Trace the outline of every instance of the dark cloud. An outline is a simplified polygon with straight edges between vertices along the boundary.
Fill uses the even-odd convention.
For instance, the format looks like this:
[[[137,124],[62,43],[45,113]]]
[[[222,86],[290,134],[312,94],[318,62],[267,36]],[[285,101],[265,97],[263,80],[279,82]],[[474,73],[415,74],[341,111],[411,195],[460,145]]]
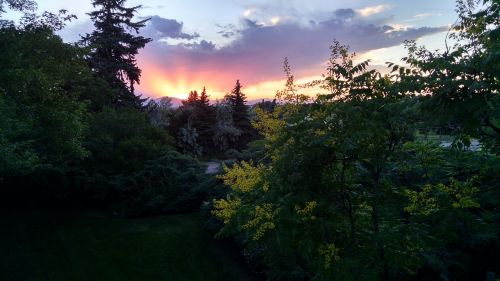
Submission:
[[[383,31],[386,32],[392,31],[396,29],[395,28],[389,25],[383,25],[382,28]]]
[[[166,37],[176,39],[186,39],[191,40],[199,37],[199,34],[195,33],[193,34],[183,33],[183,23],[177,21],[173,19],[166,19],[159,16],[152,16],[150,22],[151,25],[156,31],[160,33],[160,37]]]
[[[216,24],[217,27],[221,29],[221,30],[216,33],[220,34],[222,37],[226,38],[230,38],[234,36],[240,32],[236,27],[234,24],[230,24],[224,25]]]
[[[216,46],[211,41],[201,40],[200,42],[190,43],[185,43],[178,45],[180,46],[188,48],[192,50],[201,51],[212,51],[214,50]]]
[[[218,34],[219,34],[223,37],[226,38],[230,38],[236,35],[236,32],[232,31],[222,30],[224,31],[219,31]]]
[[[246,18],[244,18],[243,21],[244,26],[248,28],[258,28],[263,26],[256,21]]]
[[[338,18],[345,19],[349,19],[355,17],[356,13],[353,9],[348,8],[346,9],[339,9],[334,12],[334,15]]]

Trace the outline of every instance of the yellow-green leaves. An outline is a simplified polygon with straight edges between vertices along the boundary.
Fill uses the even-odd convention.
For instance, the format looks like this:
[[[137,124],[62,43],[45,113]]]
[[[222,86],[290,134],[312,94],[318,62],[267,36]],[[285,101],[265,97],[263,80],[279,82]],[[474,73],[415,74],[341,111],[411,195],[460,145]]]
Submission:
[[[304,207],[301,207],[297,205],[295,206],[295,210],[300,217],[305,220],[309,219],[311,220],[315,220],[316,218],[313,214],[313,213],[317,206],[318,205],[316,201],[310,201],[306,202]]]
[[[333,262],[339,260],[338,251],[337,247],[332,243],[328,243],[330,244],[322,245],[318,250],[319,254],[323,259],[323,266],[325,269],[329,269],[331,267],[332,263]]]
[[[257,118],[257,120],[252,122],[252,124],[267,140],[272,141],[276,138],[277,133],[284,127],[285,127],[286,123],[284,120],[279,118],[279,114],[282,113],[282,107],[277,106],[273,113],[269,113],[259,108],[256,108],[255,111]]]
[[[466,182],[461,182],[455,179],[451,179],[449,184],[447,185],[440,183],[434,185],[430,184],[425,184],[420,191],[412,191],[408,190],[406,194],[409,200],[409,204],[405,209],[406,211],[416,215],[421,215],[425,216],[433,214],[437,212],[451,208],[456,209],[462,209],[479,208],[480,206],[475,198],[475,194],[480,190],[472,185],[474,178]]]
[[[230,224],[234,216],[236,215],[237,211],[241,205],[242,200],[238,198],[234,199],[228,199],[230,198],[226,199],[214,200],[214,208],[211,213],[224,222],[225,225]]]
[[[224,166],[225,174],[220,176],[225,185],[229,186],[233,191],[232,198],[221,199],[214,202],[214,209],[212,212],[216,217],[223,221],[226,226],[234,222],[234,219],[240,210],[245,213],[244,218],[239,223],[238,227],[249,232],[252,240],[256,241],[262,238],[267,231],[276,228],[273,220],[275,212],[272,204],[266,203],[259,204],[255,200],[254,193],[258,195],[268,192],[270,188],[269,183],[263,179],[266,173],[266,168],[261,164],[254,166],[250,163],[244,161],[229,168]]]
[[[219,177],[223,180],[225,185],[229,186],[232,190],[241,192],[246,193],[251,191],[258,186],[262,186],[264,190],[268,189],[268,186],[262,185],[262,177],[265,167],[261,164],[254,166],[250,163],[243,161],[239,164],[236,164],[231,168],[224,167],[225,173]]]
[[[262,238],[267,231],[275,228],[275,225],[273,221],[274,213],[272,204],[267,203],[257,206],[256,206],[254,210],[249,213],[251,218],[247,223],[242,226],[242,230],[243,229],[249,230],[253,232],[252,239],[256,241]]]
[[[432,193],[434,189],[433,185],[428,184],[423,187],[421,191],[416,191],[408,190],[406,195],[411,203],[404,209],[408,212],[415,214],[422,215],[426,216],[438,211],[439,209],[439,205],[436,198],[434,197]]]

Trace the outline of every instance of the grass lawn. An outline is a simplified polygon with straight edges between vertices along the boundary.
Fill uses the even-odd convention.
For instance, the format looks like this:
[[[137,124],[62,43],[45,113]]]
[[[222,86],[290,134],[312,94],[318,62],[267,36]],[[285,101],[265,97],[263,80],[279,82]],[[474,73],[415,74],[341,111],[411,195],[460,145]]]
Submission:
[[[153,281],[240,280],[253,280],[232,252],[222,249],[201,229],[202,221],[198,214],[174,215],[143,219],[121,219],[88,213],[59,214],[52,212],[26,212],[0,211],[0,280],[5,281],[57,280],[66,281],[105,281],[124,280]]]

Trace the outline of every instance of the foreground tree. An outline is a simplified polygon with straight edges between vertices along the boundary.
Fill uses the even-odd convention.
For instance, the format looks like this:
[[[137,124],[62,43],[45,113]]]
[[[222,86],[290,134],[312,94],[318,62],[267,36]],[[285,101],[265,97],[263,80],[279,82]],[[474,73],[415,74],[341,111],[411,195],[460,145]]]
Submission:
[[[92,21],[94,22],[95,30],[91,33],[84,36],[81,41],[84,45],[89,47],[90,53],[87,58],[91,67],[97,76],[101,77],[109,83],[113,89],[117,90],[116,104],[141,108],[144,100],[134,94],[134,85],[140,83],[141,70],[138,68],[135,57],[138,53],[139,49],[143,48],[151,39],[131,34],[131,32],[138,33],[140,28],[144,27],[148,19],[135,22],[133,20],[134,15],[141,6],[137,6],[129,8],[124,7],[125,0],[94,0],[92,3],[95,8],[99,6],[99,9],[89,13]]]
[[[0,1],[0,19],[2,15],[6,10],[6,6],[10,9],[12,10],[21,12],[26,13],[33,12],[36,10],[37,6],[36,2],[32,0],[4,0]]]
[[[0,28],[0,62],[2,66],[0,70],[0,114],[3,120],[0,126],[0,141],[3,145],[0,151],[0,166],[23,162],[25,160],[32,164],[35,160],[44,165],[55,165],[61,162],[85,157],[88,153],[83,146],[83,142],[87,125],[86,120],[87,111],[85,104],[81,101],[87,93],[89,85],[98,84],[98,80],[93,78],[82,57],[82,49],[63,43],[62,39],[47,27],[32,26],[22,29],[12,26]],[[10,172],[23,173],[24,169],[20,168]],[[0,173],[4,172],[0,167]]]
[[[227,196],[215,201],[213,214],[225,224],[219,236],[234,235],[245,245],[247,257],[265,264],[270,280],[407,280],[413,278],[417,280],[467,280],[483,278],[487,271],[495,271],[500,269],[492,260],[498,259],[498,252],[484,259],[479,249],[498,248],[498,201],[500,197],[495,179],[499,169],[499,158],[489,154],[439,148],[438,144],[428,143],[415,136],[422,119],[419,111],[423,98],[402,94],[401,85],[373,70],[367,70],[368,61],[355,65],[346,48],[334,43],[326,80],[317,82],[331,91],[328,95],[321,96],[312,104],[299,104],[291,95],[290,104],[279,106],[271,114],[260,111],[257,126],[266,138],[266,160],[261,163],[242,162],[226,169],[221,178],[231,190]]]
[[[390,63],[389,65],[397,75],[402,89],[413,93],[417,92],[425,97],[423,111],[427,114],[431,114],[433,118],[429,119],[432,126],[446,126],[454,133],[456,145],[468,146],[471,138],[480,139],[483,145],[492,148],[495,153],[500,153],[500,81],[499,77],[500,69],[500,4],[493,0],[474,0],[470,1],[460,0],[457,5],[459,20],[450,36],[456,43],[451,46],[447,45],[445,51],[430,51],[422,47],[417,46],[415,42],[406,42],[410,54],[402,60],[410,66],[406,68]]]

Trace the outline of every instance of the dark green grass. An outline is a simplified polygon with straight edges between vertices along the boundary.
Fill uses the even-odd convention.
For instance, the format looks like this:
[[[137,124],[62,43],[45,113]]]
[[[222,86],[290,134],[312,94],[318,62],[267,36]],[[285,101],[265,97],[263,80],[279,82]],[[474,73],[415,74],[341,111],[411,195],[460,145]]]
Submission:
[[[238,257],[230,257],[228,251],[221,250],[201,228],[202,222],[198,214],[176,215],[144,219],[122,219],[112,218],[97,214],[56,214],[52,212],[18,212],[0,211],[0,280],[30,280],[93,281],[136,280],[140,281],[155,280],[181,281],[212,280],[252,280],[239,263],[233,261]]]

